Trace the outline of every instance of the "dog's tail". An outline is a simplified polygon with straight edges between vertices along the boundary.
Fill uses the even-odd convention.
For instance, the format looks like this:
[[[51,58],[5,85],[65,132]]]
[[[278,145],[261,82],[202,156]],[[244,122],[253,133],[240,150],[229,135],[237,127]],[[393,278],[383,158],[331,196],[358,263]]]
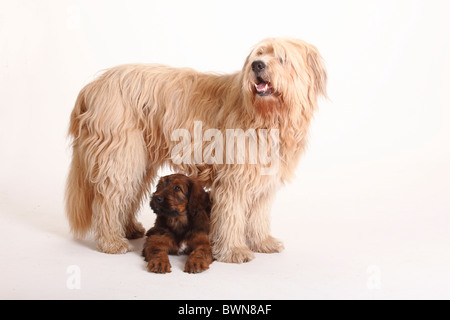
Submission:
[[[73,155],[69,173],[67,178],[65,199],[66,205],[66,211],[72,233],[78,238],[83,238],[90,230],[92,218],[92,196],[93,198],[92,186],[84,169],[82,156],[78,141],[81,133],[82,124],[80,119],[82,114],[86,112],[85,90],[81,90],[71,115],[70,125],[68,134],[73,140]]]

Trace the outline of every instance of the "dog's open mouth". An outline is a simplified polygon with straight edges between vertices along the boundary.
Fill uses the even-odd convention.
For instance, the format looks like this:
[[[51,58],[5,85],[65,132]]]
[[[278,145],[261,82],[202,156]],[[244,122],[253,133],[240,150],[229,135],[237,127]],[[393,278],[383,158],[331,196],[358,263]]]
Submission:
[[[255,83],[255,87],[256,93],[257,94],[260,96],[265,96],[272,95],[274,92],[274,90],[270,82],[266,82],[262,80],[261,80],[257,82],[259,83]]]

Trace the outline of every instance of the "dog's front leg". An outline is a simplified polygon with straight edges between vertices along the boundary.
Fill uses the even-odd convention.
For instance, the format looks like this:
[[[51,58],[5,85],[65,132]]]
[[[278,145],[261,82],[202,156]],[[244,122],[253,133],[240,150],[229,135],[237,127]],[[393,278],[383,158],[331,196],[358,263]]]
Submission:
[[[213,203],[211,214],[211,225],[210,238],[212,243],[213,255],[215,259],[221,262],[236,263],[248,262],[254,258],[254,254],[247,246],[245,242],[246,214],[248,203],[245,191],[238,187],[242,184],[238,181],[233,181],[230,183],[215,183],[211,191]]]
[[[210,264],[213,262],[212,252],[208,235],[206,232],[194,232],[192,236],[187,241],[189,249],[192,250],[185,265],[185,272],[190,273],[199,273],[204,271],[208,269]]]
[[[160,231],[160,230],[152,228],[147,234],[148,236],[144,247],[143,254],[147,263],[147,268],[150,272],[159,273],[166,273],[171,272],[171,267],[168,255],[168,253],[173,252],[177,250],[177,245],[172,236],[169,232]]]
[[[255,252],[266,253],[272,253],[281,252],[284,248],[283,242],[271,236],[270,231],[270,212],[275,195],[275,191],[271,191],[260,195],[254,201],[252,206],[249,211],[246,235],[247,239],[247,243],[251,250]]]

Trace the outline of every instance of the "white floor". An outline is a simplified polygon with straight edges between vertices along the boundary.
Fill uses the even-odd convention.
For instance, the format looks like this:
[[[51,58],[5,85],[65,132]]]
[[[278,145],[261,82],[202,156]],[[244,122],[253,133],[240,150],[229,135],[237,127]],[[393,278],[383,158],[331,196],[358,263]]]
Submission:
[[[145,271],[145,264],[140,256],[143,239],[132,241],[133,252],[115,256],[98,253],[92,240],[76,241],[70,236],[61,203],[53,206],[51,198],[28,202],[18,190],[10,189],[2,193],[0,224],[1,249],[0,270],[0,299],[95,299],[99,298],[114,299],[349,299],[450,298],[450,254],[448,182],[443,183],[447,188],[432,188],[441,182],[441,167],[428,167],[427,171],[408,178],[401,171],[414,172],[413,168],[393,166],[392,171],[378,171],[376,165],[366,167],[337,167],[327,172],[299,172],[303,177],[280,191],[273,212],[273,233],[285,242],[286,250],[279,254],[257,254],[253,261],[242,265],[214,262],[209,270],[203,274],[191,275],[182,272],[186,256],[171,257],[172,273],[164,275],[151,274]],[[147,228],[151,226],[153,218],[149,208],[142,209],[141,218]],[[424,179],[428,181],[430,189],[421,188]],[[308,167],[310,161],[306,160],[303,167]]]

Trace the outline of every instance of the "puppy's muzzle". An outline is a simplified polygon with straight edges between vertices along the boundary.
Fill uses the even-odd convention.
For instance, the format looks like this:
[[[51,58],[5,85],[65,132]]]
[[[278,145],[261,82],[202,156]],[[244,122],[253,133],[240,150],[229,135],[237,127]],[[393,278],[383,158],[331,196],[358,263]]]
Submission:
[[[154,198],[155,202],[159,204],[162,204],[164,201],[164,197],[162,196],[158,196],[160,195],[156,196],[155,194]]]
[[[156,214],[159,214],[164,212],[162,211],[167,211],[168,207],[167,209],[168,205],[165,203],[165,199],[163,196],[154,194],[152,197],[150,202],[150,206]]]
[[[180,213],[175,209],[173,209],[169,203],[167,198],[161,195],[156,195],[154,194],[151,199],[150,204],[150,206],[155,213],[155,214],[160,215],[164,215],[170,217],[177,217]]]

